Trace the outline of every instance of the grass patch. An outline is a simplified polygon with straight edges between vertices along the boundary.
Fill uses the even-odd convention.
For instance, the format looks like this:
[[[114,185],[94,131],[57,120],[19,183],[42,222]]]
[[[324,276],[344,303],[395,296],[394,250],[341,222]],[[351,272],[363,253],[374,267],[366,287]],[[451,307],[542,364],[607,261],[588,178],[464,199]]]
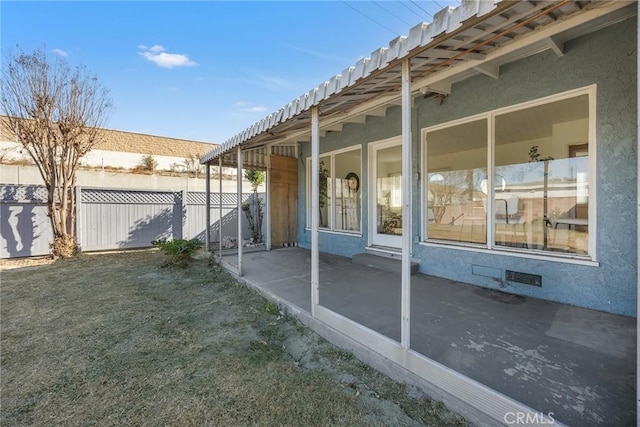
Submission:
[[[163,255],[149,250],[116,254],[83,256],[38,267],[18,268],[2,272],[0,317],[2,323],[0,379],[1,418],[3,425],[171,425],[190,426],[213,425],[319,426],[402,425],[465,425],[463,420],[439,404],[420,397],[410,397],[405,388],[361,364],[348,353],[334,347],[287,316],[281,316],[277,306],[237,283],[233,278],[206,259],[194,260],[186,270],[162,269]]]

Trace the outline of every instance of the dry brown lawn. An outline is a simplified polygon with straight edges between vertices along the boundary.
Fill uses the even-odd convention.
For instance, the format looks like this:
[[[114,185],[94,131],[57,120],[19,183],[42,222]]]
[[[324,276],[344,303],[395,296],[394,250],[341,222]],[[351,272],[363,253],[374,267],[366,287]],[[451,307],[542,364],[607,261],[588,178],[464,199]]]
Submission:
[[[136,251],[124,253],[82,256],[49,264],[8,269],[1,272],[0,309],[1,320],[0,425],[79,426],[110,425],[167,426],[240,425],[289,426],[429,425],[457,426],[466,424],[462,418],[447,411],[443,404],[429,400],[416,389],[398,384],[365,366],[349,354],[334,347],[292,319],[281,315],[273,304],[244,287],[206,258],[194,261],[187,270],[163,268],[163,254],[153,251]]]

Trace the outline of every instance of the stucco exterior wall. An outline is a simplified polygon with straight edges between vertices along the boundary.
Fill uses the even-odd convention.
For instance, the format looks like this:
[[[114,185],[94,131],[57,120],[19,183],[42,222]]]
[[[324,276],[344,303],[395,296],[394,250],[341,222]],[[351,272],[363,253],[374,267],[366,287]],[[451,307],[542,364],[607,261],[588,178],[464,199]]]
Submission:
[[[442,103],[437,99],[418,100],[412,110],[413,154],[413,172],[419,174],[421,153],[420,130],[433,125],[595,84],[597,88],[596,107],[596,210],[597,216],[596,247],[598,266],[534,259],[415,243],[412,247],[413,257],[419,259],[421,272],[485,287],[636,317],[637,223],[636,219],[637,65],[636,19],[632,18],[564,44],[564,56],[559,57],[549,50],[501,67],[499,80],[479,75],[453,85],[452,92]],[[357,236],[320,232],[319,250],[346,256],[362,252],[368,243],[368,143],[399,135],[401,131],[400,107],[388,108],[386,117],[368,117],[366,124],[347,124],[341,132],[330,133],[320,140],[320,153],[360,144],[362,150],[362,234]],[[542,287],[499,281],[493,278],[472,274],[472,265],[487,266],[504,271],[508,269],[542,276]],[[298,225],[299,245],[310,247],[310,232],[306,228],[307,185],[305,167],[299,167]],[[422,241],[420,196],[422,183],[414,180],[412,242],[417,237]],[[302,144],[302,159],[310,155],[310,144]]]

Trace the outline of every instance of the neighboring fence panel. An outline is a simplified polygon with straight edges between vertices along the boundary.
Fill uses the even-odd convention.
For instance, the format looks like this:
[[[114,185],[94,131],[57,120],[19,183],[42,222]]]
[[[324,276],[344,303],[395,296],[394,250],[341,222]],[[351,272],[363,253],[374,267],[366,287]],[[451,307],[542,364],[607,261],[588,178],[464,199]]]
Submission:
[[[107,189],[82,189],[81,191],[81,206],[80,243],[83,251],[89,251],[115,249],[149,247],[151,241],[160,238],[182,238],[182,197],[181,192],[154,191],[113,190]]]
[[[0,235],[2,239],[0,246],[0,258],[8,258],[46,255],[50,253],[50,244],[54,241],[47,212],[47,193],[45,187],[35,186],[27,186],[9,185],[0,187]]]
[[[210,218],[211,224],[211,242],[219,242],[219,227],[222,226],[222,236],[237,237],[237,222],[238,218],[237,207],[237,194],[231,193],[223,193],[222,198],[222,221],[220,221],[220,199],[218,193],[211,193],[211,200]],[[206,193],[202,192],[188,192],[186,210],[186,221],[184,229],[185,238],[197,238],[202,241],[205,241],[206,218]],[[251,235],[244,213],[241,217],[243,228],[243,236],[246,238]],[[242,195],[242,201],[249,201],[252,196],[249,192]]]
[[[206,192],[194,192],[152,191],[80,188],[79,196],[78,240],[83,251],[89,251],[149,247],[152,241],[161,238],[197,238],[204,241],[206,224]],[[46,188],[38,186],[0,186],[1,201],[0,218],[1,231],[0,258],[36,256],[49,254],[52,237],[51,227],[46,213]],[[221,225],[224,236],[236,237],[238,216],[236,193],[223,193],[222,198],[223,207],[220,221],[219,194],[211,193],[211,242],[217,242]],[[240,216],[243,226],[243,238],[249,238],[250,234],[244,212]],[[243,201],[251,200],[251,193],[242,194]],[[257,195],[264,200],[264,194]]]

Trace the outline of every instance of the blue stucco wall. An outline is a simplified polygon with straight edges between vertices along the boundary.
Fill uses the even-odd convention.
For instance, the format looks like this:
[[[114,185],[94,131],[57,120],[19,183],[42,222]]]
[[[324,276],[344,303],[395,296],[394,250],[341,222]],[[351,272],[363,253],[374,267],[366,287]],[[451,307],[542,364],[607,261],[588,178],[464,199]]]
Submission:
[[[453,85],[452,92],[442,104],[436,99],[421,100],[414,105],[412,122],[413,132],[413,172],[420,172],[420,129],[453,120],[578,88],[596,84],[597,212],[596,249],[599,266],[589,266],[454,249],[443,246],[412,245],[413,256],[420,260],[421,272],[481,286],[620,314],[636,316],[637,223],[636,218],[637,76],[636,21],[635,17],[566,43],[564,57],[559,57],[549,50],[501,67],[499,80],[479,75]],[[340,132],[330,133],[320,141],[321,153],[355,145],[362,146],[362,184],[363,220],[361,237],[320,232],[320,250],[345,256],[362,252],[368,241],[367,198],[367,144],[401,134],[400,107],[389,108],[386,117],[369,117],[365,124],[349,124]],[[542,275],[543,287],[537,287],[510,283],[472,274],[472,265],[489,266],[501,270],[507,269]],[[299,171],[298,237],[301,246],[310,247],[310,233],[306,228],[306,172],[302,166]],[[415,181],[413,191],[413,236],[420,236],[420,183]],[[302,159],[310,155],[308,144],[303,144]]]

